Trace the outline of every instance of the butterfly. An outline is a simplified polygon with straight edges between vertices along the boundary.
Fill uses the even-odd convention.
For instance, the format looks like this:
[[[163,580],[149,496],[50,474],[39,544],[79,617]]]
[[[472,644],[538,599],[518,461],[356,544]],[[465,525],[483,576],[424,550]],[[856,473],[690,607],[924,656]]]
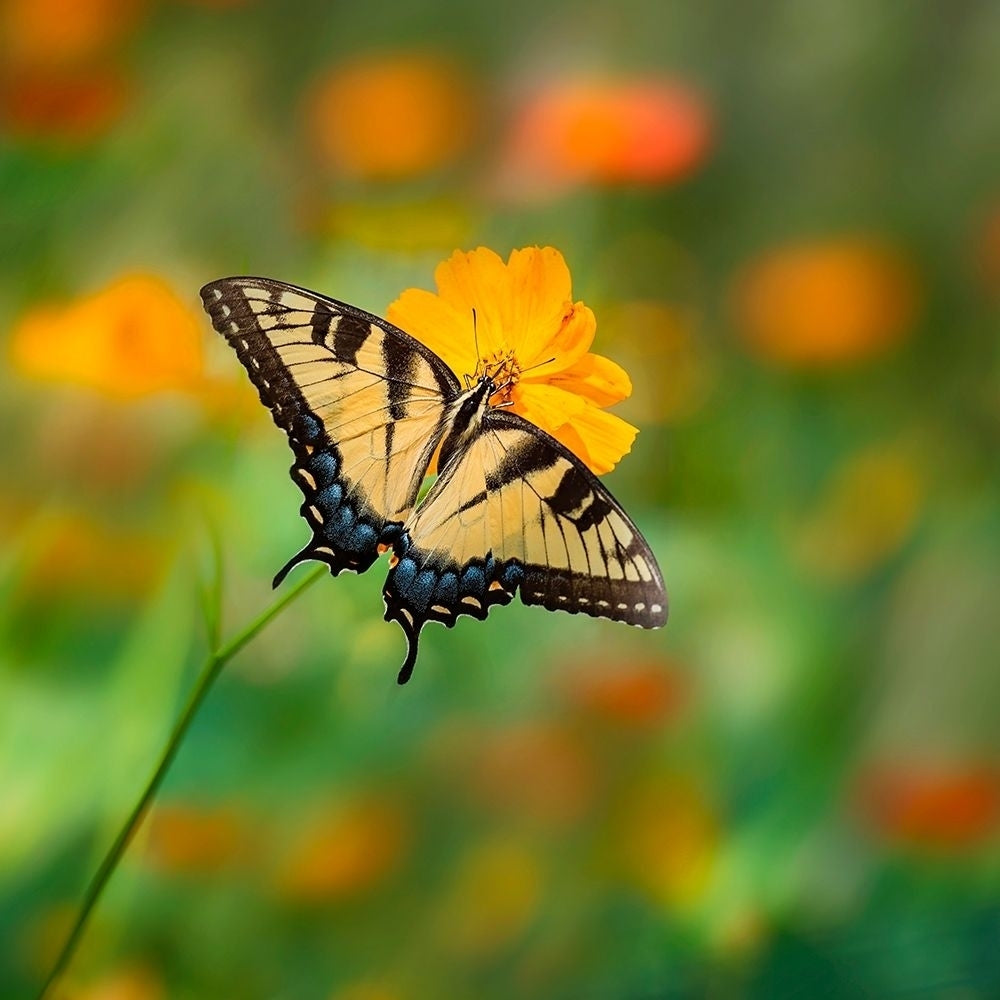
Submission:
[[[647,629],[666,624],[667,600],[661,573],[646,541],[612,495],[576,456],[537,426],[492,401],[501,389],[488,367],[467,378],[465,389],[447,365],[426,346],[380,317],[314,292],[268,278],[232,277],[208,283],[200,292],[214,328],[229,341],[277,425],[286,432],[295,457],[290,474],[305,495],[300,511],[313,532],[309,542],[275,575],[276,588],[292,568],[306,560],[325,561],[334,576],[345,570],[365,572],[381,554],[391,553],[384,591],[385,620],[399,623],[409,644],[397,681],[403,685],[413,672],[421,629],[430,620],[452,627],[462,614],[484,621],[493,605],[507,605],[518,592],[524,604],[612,619]],[[435,454],[439,474],[422,501],[417,498]]]

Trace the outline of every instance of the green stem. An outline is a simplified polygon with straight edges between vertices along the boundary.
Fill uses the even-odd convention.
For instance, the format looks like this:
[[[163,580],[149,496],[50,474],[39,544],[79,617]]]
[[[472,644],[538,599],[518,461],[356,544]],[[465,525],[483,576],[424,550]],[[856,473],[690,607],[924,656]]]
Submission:
[[[209,655],[165,746],[156,767],[89,885],[73,926],[38,996],[38,1000],[44,1000],[64,971],[75,952],[90,917],[106,886],[143,819],[175,756],[192,721],[224,665],[255,637],[281,611],[327,571],[326,566],[318,566],[287,591],[240,632]]]

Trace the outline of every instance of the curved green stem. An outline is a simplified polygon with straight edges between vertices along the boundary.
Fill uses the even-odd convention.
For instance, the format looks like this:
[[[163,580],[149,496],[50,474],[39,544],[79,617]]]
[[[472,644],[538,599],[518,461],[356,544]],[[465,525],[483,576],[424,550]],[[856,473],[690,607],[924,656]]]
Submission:
[[[319,566],[306,575],[235,636],[209,655],[163,750],[155,769],[88,886],[82,904],[69,934],[38,996],[38,1000],[45,1000],[73,957],[89,919],[106,886],[143,819],[173,760],[194,717],[225,664],[246,645],[281,611],[327,571],[326,566]]]

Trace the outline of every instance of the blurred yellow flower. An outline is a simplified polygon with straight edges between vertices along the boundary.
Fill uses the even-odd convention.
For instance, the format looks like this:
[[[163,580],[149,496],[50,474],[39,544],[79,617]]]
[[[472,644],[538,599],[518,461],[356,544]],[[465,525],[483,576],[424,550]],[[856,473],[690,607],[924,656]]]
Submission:
[[[83,986],[61,988],[58,994],[59,1000],[166,1000],[167,992],[161,980],[149,969],[143,966],[130,966],[109,973]]]
[[[282,898],[297,902],[313,903],[354,897],[378,886],[398,867],[408,847],[411,834],[410,821],[400,804],[387,799],[367,795],[324,811],[300,831],[290,853],[277,872],[276,889]]]
[[[504,166],[505,181],[531,193],[531,188],[578,182],[663,184],[677,181],[695,170],[704,161],[711,143],[711,114],[703,97],[690,87],[666,79],[652,78],[632,80],[573,79],[554,82],[532,95],[520,109],[511,129]]]
[[[658,301],[632,300],[614,304],[602,311],[602,328],[635,375],[631,408],[641,422],[676,424],[690,418],[702,408],[708,399],[714,380],[713,368],[703,338],[699,337],[699,321],[692,312]]]
[[[715,864],[720,834],[718,820],[705,792],[698,783],[688,778],[659,774],[641,779],[628,793],[617,818],[614,849],[624,876],[655,901],[672,907],[685,908],[698,902],[707,887]]]
[[[398,180],[419,175],[451,163],[467,149],[472,137],[475,114],[470,83],[452,62],[427,54],[370,55],[337,67],[316,82],[307,97],[307,122],[313,142],[324,161],[338,172],[361,179]]]
[[[550,434],[599,474],[609,471],[631,447],[638,430],[603,408],[627,398],[632,385],[625,371],[609,359],[589,352],[597,328],[594,314],[585,304],[572,301],[570,273],[560,252],[550,247],[513,250],[506,264],[494,251],[482,247],[470,252],[457,251],[435,269],[436,294],[420,289],[408,289],[389,307],[387,318],[435,351],[460,378],[480,372],[484,364],[497,365],[498,380],[514,383],[495,402],[512,402],[512,409]]]
[[[818,368],[842,366],[884,353],[911,332],[918,306],[918,291],[915,277],[905,260],[893,249],[859,237],[840,240],[793,245],[777,249],[750,263],[736,278],[733,293],[733,306],[738,329],[750,349],[766,361],[793,368]]]
[[[129,399],[172,390],[193,391],[205,388],[202,327],[198,315],[160,279],[151,275],[123,277],[99,292],[63,306],[40,306],[25,315],[14,329],[9,346],[12,366],[22,374],[39,379],[82,385],[119,399]]]
[[[322,226],[323,233],[341,241],[345,240],[382,252],[414,253],[446,249],[466,241],[473,228],[473,219],[468,207],[453,199],[436,199],[415,202],[375,201],[336,204],[326,212],[326,222]]]
[[[536,857],[527,844],[512,839],[496,838],[475,846],[458,862],[450,888],[446,892],[438,921],[439,933],[448,951],[475,958],[487,958],[516,941],[524,932],[537,912],[542,892],[542,871]]]
[[[942,762],[924,761],[873,765],[862,774],[857,787],[858,803],[866,822],[885,839],[910,848],[942,852],[959,851],[979,846],[1000,832],[1000,769],[995,762],[979,760]]]
[[[870,448],[853,456],[837,470],[816,508],[792,530],[792,549],[799,563],[815,576],[834,581],[852,580],[878,565],[900,548],[911,535],[920,514],[924,495],[923,477],[917,464],[902,450],[884,446]]]

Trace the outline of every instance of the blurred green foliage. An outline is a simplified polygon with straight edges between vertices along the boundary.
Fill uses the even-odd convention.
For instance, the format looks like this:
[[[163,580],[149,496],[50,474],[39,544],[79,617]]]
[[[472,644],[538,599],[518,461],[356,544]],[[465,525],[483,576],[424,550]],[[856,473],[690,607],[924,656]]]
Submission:
[[[1000,996],[1000,710],[997,300],[1000,296],[1000,6],[984,2],[506,3],[281,4],[264,0],[5,0],[0,27],[0,320],[7,357],[0,400],[5,425],[0,520],[0,997],[31,996],[62,938],[88,878],[139,790],[209,643],[198,600],[218,539],[227,635],[268,604],[270,577],[305,538],[285,445],[197,308],[197,288],[224,273],[260,273],[308,286],[381,313],[406,286],[432,287],[433,266],[457,247],[558,246],[599,323],[595,348],[628,368],[636,393],[617,410],[643,431],[609,483],[658,552],[672,600],[671,624],[656,634],[511,605],[482,623],[427,629],[414,682],[396,690],[401,635],[381,621],[381,572],[320,582],[233,662],[193,727],[149,821],[115,877],[66,982],[66,998],[271,997],[401,1000],[435,997]]]

